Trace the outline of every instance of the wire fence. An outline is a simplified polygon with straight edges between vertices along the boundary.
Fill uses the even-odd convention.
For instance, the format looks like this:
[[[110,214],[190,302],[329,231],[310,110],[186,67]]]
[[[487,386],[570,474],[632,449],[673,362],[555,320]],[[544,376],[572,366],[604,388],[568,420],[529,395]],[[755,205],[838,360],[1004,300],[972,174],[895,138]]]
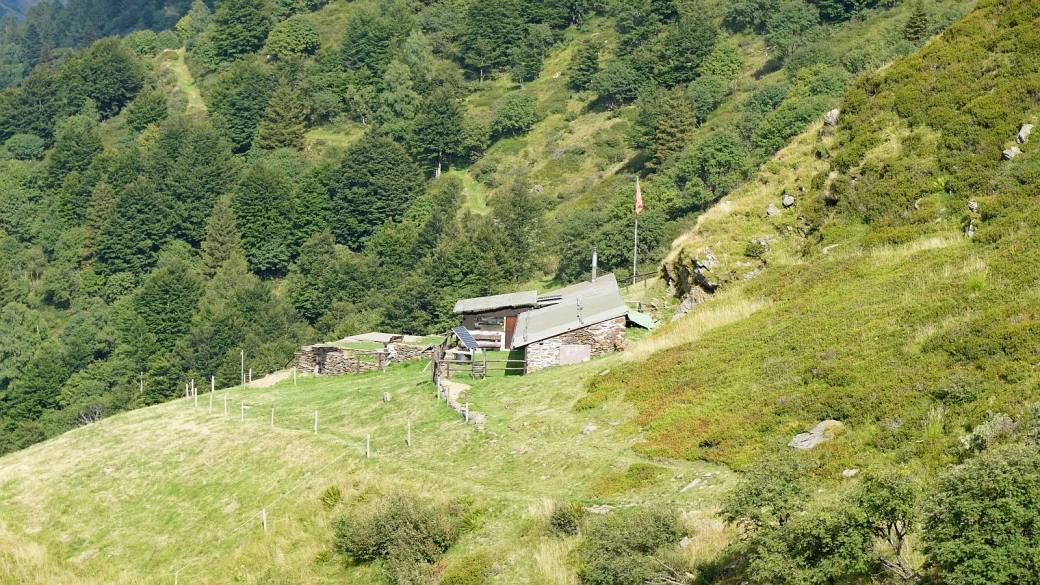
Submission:
[[[275,405],[271,412],[270,421],[266,428],[283,433],[315,435],[341,443],[347,449],[316,470],[306,472],[300,480],[286,491],[265,505],[221,537],[203,553],[196,554],[174,571],[174,584],[179,585],[179,574],[198,562],[216,553],[214,549],[249,525],[261,520],[266,532],[266,512],[292,493],[314,481],[323,472],[355,451],[366,459],[372,456],[371,435],[367,435],[364,439],[346,436],[336,432],[334,428],[321,429],[320,408],[314,411],[313,428],[307,428],[299,407],[288,409],[288,416],[276,419],[277,409]],[[274,403],[253,400],[253,404],[247,404],[245,399],[249,394],[232,394],[232,387],[208,392],[200,405],[198,393],[192,390],[185,400],[191,410],[203,410],[208,415],[217,415],[228,420],[235,418],[255,429],[262,428],[252,423],[267,417],[254,415],[247,418],[245,410],[263,407],[262,413]],[[405,420],[406,440],[398,443],[399,436],[388,442],[381,442],[380,455],[394,455],[411,448],[413,440],[426,440],[466,424],[462,421],[444,423],[436,422],[440,429],[423,434],[414,434],[411,418]],[[239,404],[236,413],[233,404],[236,400]]]

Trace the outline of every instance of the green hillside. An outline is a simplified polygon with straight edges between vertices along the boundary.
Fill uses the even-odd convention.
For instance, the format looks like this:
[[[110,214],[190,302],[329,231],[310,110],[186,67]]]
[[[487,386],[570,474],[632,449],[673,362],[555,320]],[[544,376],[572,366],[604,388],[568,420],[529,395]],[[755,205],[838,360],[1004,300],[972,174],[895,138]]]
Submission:
[[[183,399],[113,417],[0,459],[0,581],[14,583],[171,583],[177,570],[180,583],[380,583],[383,577],[376,566],[346,566],[338,555],[330,554],[332,522],[354,504],[402,489],[465,501],[471,527],[446,558],[448,567],[479,551],[493,558],[498,582],[568,583],[574,576],[565,561],[576,540],[547,534],[544,524],[554,498],[615,506],[653,502],[706,513],[691,516],[691,525],[710,522],[711,495],[728,486],[730,472],[706,463],[655,460],[651,475],[633,490],[616,493],[614,486],[631,465],[648,463],[627,448],[640,432],[630,421],[635,411],[621,400],[591,414],[571,409],[581,392],[581,380],[617,364],[612,358],[580,366],[513,378],[491,378],[473,383],[469,396],[471,408],[488,416],[482,433],[438,400],[422,361],[390,368],[386,374],[300,379],[296,387],[290,378],[270,388],[218,390],[210,413],[208,393],[200,393],[198,407]],[[690,480],[708,475],[704,488],[679,492]],[[329,501],[323,494],[337,487],[343,501]],[[268,528],[265,534],[259,514],[266,505]],[[319,433],[313,434],[314,410],[319,411]],[[371,436],[371,458],[365,458],[365,438]],[[412,431],[412,447],[405,445],[408,420]],[[382,403],[383,391],[392,394],[390,403]],[[275,428],[270,427],[271,409],[275,409]],[[241,423],[241,402],[248,407]],[[222,413],[226,396],[230,415]]]
[[[283,3],[227,0],[214,12],[198,1],[169,48],[144,33],[101,41],[38,67],[17,87],[0,93],[0,302],[0,582],[83,582],[407,583],[726,584],[918,583],[962,585],[1036,583],[1040,570],[1040,438],[1037,157],[1025,129],[1040,116],[1040,7],[1027,0],[873,2],[818,0],[583,4],[485,1],[415,5],[361,2]],[[635,177],[643,187],[640,258],[661,277],[623,292],[672,321],[632,343],[624,353],[577,366],[472,383],[472,408],[488,417],[482,432],[439,403],[421,361],[377,373],[237,390],[240,354],[257,375],[285,369],[298,345],[376,329],[428,334],[446,330],[455,298],[536,287],[543,291],[587,277],[589,248],[598,247],[601,268],[629,277]],[[186,381],[214,376],[228,390],[230,417],[204,393],[197,408],[180,397]],[[787,442],[823,422],[820,445],[796,451]]]

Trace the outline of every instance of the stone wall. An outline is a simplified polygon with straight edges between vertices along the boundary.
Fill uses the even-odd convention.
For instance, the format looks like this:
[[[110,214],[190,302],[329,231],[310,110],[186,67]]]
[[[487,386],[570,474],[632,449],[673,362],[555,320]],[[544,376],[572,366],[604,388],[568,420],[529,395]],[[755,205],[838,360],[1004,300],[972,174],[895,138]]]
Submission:
[[[433,355],[433,345],[421,346],[391,343],[387,347],[391,354],[389,360],[391,363],[422,359],[432,359]]]
[[[412,360],[432,358],[433,346],[415,346],[403,344],[388,344],[394,348],[391,353],[389,349],[376,352],[361,350],[356,350],[329,345],[302,346],[298,362],[298,371],[302,374],[337,375],[360,373],[382,369],[385,364]]]
[[[527,371],[532,372],[555,366],[560,365],[560,345],[586,345],[590,347],[590,353],[592,357],[604,355],[624,349],[626,317],[620,317],[575,330],[526,346]]]
[[[374,355],[370,353],[360,355],[354,350],[332,346],[315,345],[302,347],[298,363],[298,371],[302,374],[337,375],[361,373],[376,370],[381,370],[386,360],[385,354]]]

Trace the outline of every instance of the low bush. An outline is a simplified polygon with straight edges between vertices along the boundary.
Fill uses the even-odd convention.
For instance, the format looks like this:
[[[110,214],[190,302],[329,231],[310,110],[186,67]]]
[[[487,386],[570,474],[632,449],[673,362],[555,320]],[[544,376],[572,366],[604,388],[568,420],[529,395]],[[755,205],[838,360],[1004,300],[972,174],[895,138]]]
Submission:
[[[583,585],[640,585],[653,582],[661,582],[662,577],[672,577],[677,569],[662,563],[659,557],[671,559],[671,555],[660,555],[668,549],[677,549],[676,544],[687,533],[677,513],[656,507],[636,510],[627,510],[603,516],[594,516],[589,518],[583,530],[585,540],[579,551],[582,564],[578,572]]]
[[[485,582],[490,573],[493,566],[493,562],[489,554],[484,551],[479,551],[465,557],[459,561],[450,565],[444,572],[439,581],[439,585],[480,585]]]
[[[403,585],[429,583],[433,576],[431,564],[439,559],[459,537],[461,508],[402,493],[396,493],[375,501],[354,507],[334,522],[333,546],[339,552],[358,562],[382,561],[384,570],[392,583]]]
[[[582,518],[585,514],[585,509],[580,503],[558,500],[553,503],[553,508],[548,521],[549,527],[552,532],[559,535],[573,535],[578,533],[579,525]]]

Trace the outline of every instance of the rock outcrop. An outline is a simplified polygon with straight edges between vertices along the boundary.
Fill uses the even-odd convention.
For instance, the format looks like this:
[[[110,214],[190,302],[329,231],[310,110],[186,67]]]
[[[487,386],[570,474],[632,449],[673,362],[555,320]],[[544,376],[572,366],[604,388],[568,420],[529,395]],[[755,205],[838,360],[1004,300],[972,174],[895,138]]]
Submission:
[[[1025,144],[1027,143],[1032,130],[1035,127],[1031,124],[1024,124],[1021,128],[1016,138],[1016,142],[1019,144]]]
[[[796,435],[788,444],[789,447],[804,450],[811,449],[824,442],[832,439],[844,433],[845,427],[840,421],[828,419],[821,422],[812,429],[810,431]]]

